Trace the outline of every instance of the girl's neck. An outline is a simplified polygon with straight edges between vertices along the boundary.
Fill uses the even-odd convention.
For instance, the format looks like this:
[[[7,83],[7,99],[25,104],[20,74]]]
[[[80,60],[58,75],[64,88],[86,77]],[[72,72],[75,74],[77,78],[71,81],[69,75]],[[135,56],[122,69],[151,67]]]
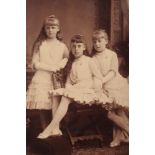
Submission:
[[[103,51],[99,52],[96,53],[98,54],[104,54],[106,52],[107,48],[106,47]]]
[[[54,42],[59,40],[56,38],[47,38],[46,41],[49,42]]]
[[[84,55],[81,56],[77,58],[75,58],[75,61],[78,61],[84,57]]]

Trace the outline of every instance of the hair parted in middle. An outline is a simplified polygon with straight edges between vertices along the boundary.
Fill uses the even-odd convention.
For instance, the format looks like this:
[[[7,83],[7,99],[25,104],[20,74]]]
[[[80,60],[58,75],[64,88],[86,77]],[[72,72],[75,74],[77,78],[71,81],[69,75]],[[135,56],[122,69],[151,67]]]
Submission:
[[[59,19],[54,15],[49,15],[51,16],[46,17],[43,22],[43,25],[39,34],[37,38],[34,43],[32,50],[32,56],[33,54],[33,53],[37,53],[39,50],[40,45],[41,47],[42,42],[48,38],[45,31],[45,26],[48,25],[54,26],[58,26],[60,30],[58,31],[56,36],[59,41],[62,41],[62,36],[61,32]]]
[[[85,45],[85,49],[83,53],[83,55],[90,56],[88,50],[87,51],[87,46],[86,41],[84,36],[79,34],[74,35],[71,39],[70,44],[75,43],[83,43]],[[71,50],[73,49],[70,49],[69,58],[69,59],[65,68],[66,78],[67,76],[67,75],[70,71],[71,70],[72,64],[75,58],[74,55],[73,55]]]
[[[97,29],[93,32],[92,39],[93,43],[95,40],[104,38],[107,42],[108,42],[106,46],[108,46],[106,47],[111,49],[110,43],[109,42],[109,38],[107,33],[105,29]],[[96,51],[93,46],[91,53],[91,56],[94,56],[96,53]]]

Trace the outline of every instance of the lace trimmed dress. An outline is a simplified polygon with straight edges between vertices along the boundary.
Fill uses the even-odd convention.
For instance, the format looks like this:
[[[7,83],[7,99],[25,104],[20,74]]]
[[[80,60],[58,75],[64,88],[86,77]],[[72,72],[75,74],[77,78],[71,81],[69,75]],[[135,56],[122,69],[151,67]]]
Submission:
[[[114,100],[117,104],[128,108],[129,104],[129,91],[128,80],[120,75],[118,71],[118,59],[116,53],[108,49],[107,48],[104,52],[100,53],[95,53],[97,54],[93,56],[93,59],[95,63],[99,69],[102,74],[102,76],[105,76],[111,70],[115,72],[115,77],[109,81],[105,84],[104,85],[103,89],[107,91],[108,92],[108,96]]]
[[[39,52],[34,54],[32,62],[34,66],[38,66],[30,84],[28,88],[27,95],[27,103],[26,108],[29,109],[51,109],[52,107],[52,101],[50,97],[49,96],[49,90],[54,89],[54,85],[56,85],[52,79],[52,72],[49,71],[49,68],[53,68],[62,61],[66,52],[68,52],[68,50],[65,44],[57,40],[51,43],[50,43],[47,41],[43,41],[39,49]]]
[[[104,52],[100,53],[95,53],[97,54],[93,56],[94,63],[95,62],[103,76],[107,75],[110,70],[111,72],[111,70],[115,72],[115,74],[114,78],[113,78],[105,84],[104,85],[103,89],[107,91],[109,97],[115,101],[114,104],[114,110],[113,112],[120,117],[122,117],[124,121],[124,123],[128,124],[129,122],[128,117],[129,119],[129,108],[128,110],[129,104],[129,91],[128,80],[120,75],[118,71],[118,59],[116,53],[108,49],[107,48]],[[129,133],[124,130],[123,130],[116,125],[114,125],[113,132],[113,140],[115,139],[126,142],[129,140]],[[124,113],[124,116],[120,115],[119,112],[120,111]]]
[[[72,65],[72,67],[67,79],[66,87],[64,88],[59,89],[51,91],[52,95],[61,95],[72,99],[76,102],[80,103],[81,104],[87,104],[102,103],[111,102],[109,98],[103,93],[102,88],[102,84],[101,79],[102,81],[102,76],[97,67],[91,58],[83,55],[83,56],[77,59],[75,59]]]

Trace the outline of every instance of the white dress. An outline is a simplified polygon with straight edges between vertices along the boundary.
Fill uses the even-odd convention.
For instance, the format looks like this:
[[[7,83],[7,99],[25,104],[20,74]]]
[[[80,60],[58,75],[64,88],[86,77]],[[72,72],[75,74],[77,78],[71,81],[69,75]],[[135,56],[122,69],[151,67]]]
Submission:
[[[95,62],[103,76],[104,76],[111,70],[115,72],[115,77],[113,78],[105,84],[103,89],[107,91],[109,96],[110,97],[118,104],[122,106],[128,107],[129,105],[129,88],[127,79],[123,77],[119,74],[118,67],[118,59],[116,53],[108,49],[107,48],[104,52],[100,53],[96,53],[93,57],[94,62]]]
[[[103,103],[110,102],[109,98],[103,93],[102,88],[102,76],[97,67],[91,58],[83,55],[83,56],[77,59],[75,59],[72,65],[72,67],[67,79],[66,87],[64,88],[59,89],[51,91],[52,94],[55,95],[60,95],[65,96],[72,99],[77,102],[81,104],[86,104]]]
[[[39,49],[39,52],[34,54],[32,62],[35,67],[35,65],[39,66],[39,69],[36,69],[36,71],[28,88],[27,95],[27,104],[26,108],[29,109],[51,109],[52,107],[52,101],[50,97],[49,96],[49,90],[53,89],[54,84],[51,78],[52,72],[48,71],[48,68],[53,67],[54,67],[57,65],[63,60],[65,52],[68,52],[68,50],[65,44],[57,40],[52,43],[50,43],[47,41],[43,41]]]

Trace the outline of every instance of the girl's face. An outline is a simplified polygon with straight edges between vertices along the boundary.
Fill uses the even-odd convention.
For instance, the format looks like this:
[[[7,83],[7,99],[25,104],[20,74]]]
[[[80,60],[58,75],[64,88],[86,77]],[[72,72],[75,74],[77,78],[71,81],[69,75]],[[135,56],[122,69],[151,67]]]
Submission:
[[[45,30],[47,37],[51,39],[56,38],[57,32],[59,31],[59,27],[56,25],[45,25]]]
[[[93,45],[96,51],[99,52],[103,52],[105,49],[108,42],[103,36],[101,36],[103,37],[100,36],[96,37],[93,41]]]
[[[71,51],[75,58],[80,58],[83,54],[83,53],[86,48],[84,44],[85,43],[78,43],[74,42],[76,43],[71,43]]]

